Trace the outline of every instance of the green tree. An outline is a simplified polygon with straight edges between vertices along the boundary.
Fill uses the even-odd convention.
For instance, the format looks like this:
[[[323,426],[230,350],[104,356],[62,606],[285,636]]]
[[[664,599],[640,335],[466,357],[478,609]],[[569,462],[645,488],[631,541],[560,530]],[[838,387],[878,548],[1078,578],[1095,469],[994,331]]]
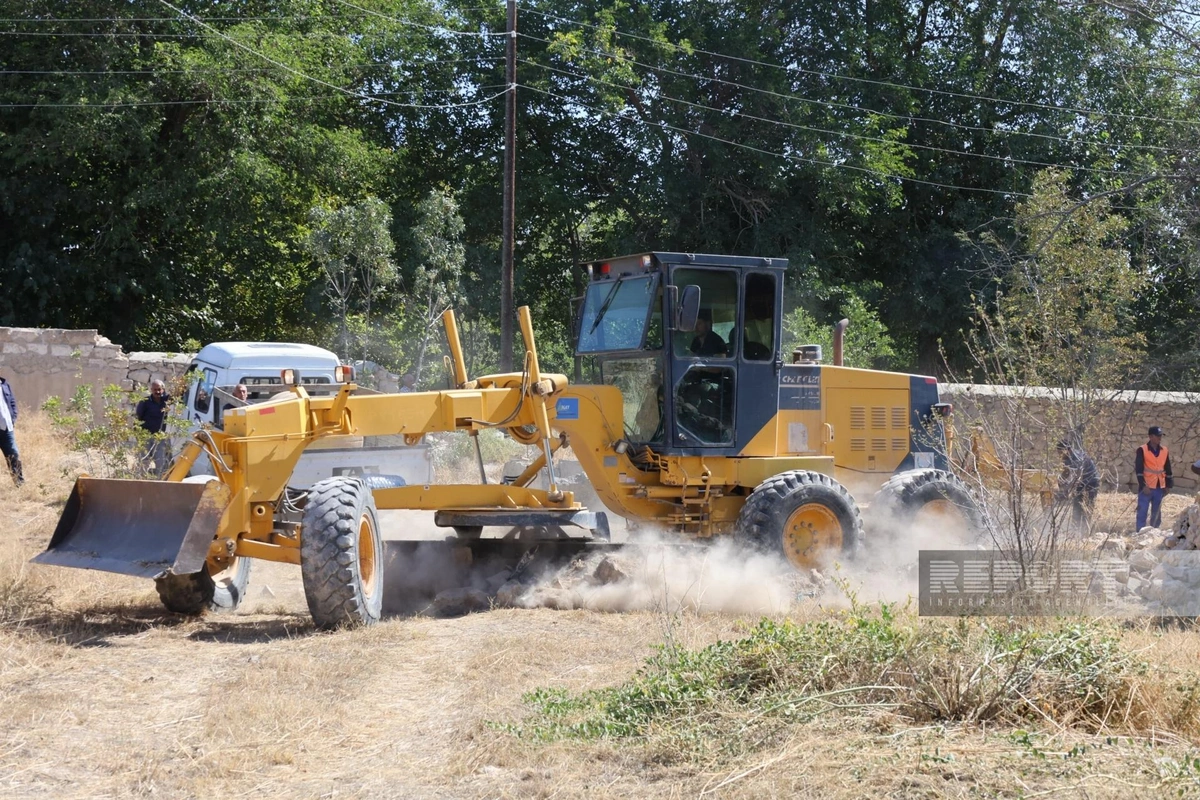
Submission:
[[[253,1],[225,8],[204,25],[178,18],[154,0],[0,1],[0,15],[19,21],[0,44],[0,60],[9,72],[0,86],[0,279],[9,290],[0,295],[0,323],[93,327],[127,346],[177,349],[187,338],[277,338],[316,328],[324,316],[320,305],[305,302],[322,283],[303,250],[309,210],[315,205],[366,196],[378,190],[402,149],[370,128],[371,105],[314,81],[358,90],[390,66],[371,67],[369,46],[393,26],[375,18],[351,20],[316,0]]]
[[[994,267],[998,274],[999,289],[992,308],[978,307],[977,350],[991,377],[998,382],[1052,387],[1083,393],[1121,389],[1137,381],[1144,360],[1145,336],[1136,329],[1135,309],[1146,284],[1146,276],[1136,268],[1121,241],[1129,223],[1114,213],[1105,199],[1086,202],[1070,195],[1063,172],[1049,169],[1035,178],[1033,197],[1017,205],[1016,242],[1008,248],[991,235],[983,239],[999,257]]]
[[[417,337],[419,341],[414,371],[419,382],[429,344],[443,313],[454,305],[461,292],[460,284],[465,257],[462,239],[465,226],[452,193],[441,187],[430,192],[418,206],[418,221],[412,234],[416,245],[416,259],[411,296],[418,309],[415,319],[418,326]]]
[[[350,355],[352,348],[349,320],[352,313],[361,313],[366,330],[370,331],[372,302],[377,293],[397,280],[397,270],[392,258],[394,246],[389,229],[391,218],[390,210],[382,200],[372,197],[359,203],[331,210],[321,207],[313,208],[310,217],[312,229],[306,241],[307,250],[323,270],[325,277],[324,293],[332,305],[339,323],[338,348],[343,355]],[[358,342],[358,349],[366,358],[366,342]]]
[[[850,292],[845,295],[833,320],[821,322],[802,306],[797,306],[783,316],[783,352],[786,356],[802,344],[821,344],[827,364],[832,355],[833,345],[833,323],[843,318],[850,320],[844,338],[844,362],[846,366],[862,368],[878,368],[887,364],[896,354],[893,341],[879,315],[856,293]]]

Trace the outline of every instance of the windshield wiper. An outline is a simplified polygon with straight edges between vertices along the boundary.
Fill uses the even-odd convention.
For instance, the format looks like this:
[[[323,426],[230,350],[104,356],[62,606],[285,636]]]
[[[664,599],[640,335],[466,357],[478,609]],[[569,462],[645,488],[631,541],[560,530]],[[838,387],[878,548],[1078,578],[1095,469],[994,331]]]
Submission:
[[[601,323],[608,309],[615,298],[618,287],[625,278],[619,278],[614,283],[611,289],[610,289],[597,313],[597,316],[588,332],[590,336]]]

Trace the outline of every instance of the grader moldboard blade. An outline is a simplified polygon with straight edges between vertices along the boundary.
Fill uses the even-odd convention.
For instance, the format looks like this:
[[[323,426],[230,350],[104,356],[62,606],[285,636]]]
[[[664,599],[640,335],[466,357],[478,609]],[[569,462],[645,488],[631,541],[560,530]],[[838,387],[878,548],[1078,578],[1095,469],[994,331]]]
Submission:
[[[219,482],[195,483],[87,478],[78,478],[47,550],[33,559],[34,563],[99,570],[154,579],[166,573],[185,574],[198,572],[203,567],[221,517],[230,499],[229,489]]]

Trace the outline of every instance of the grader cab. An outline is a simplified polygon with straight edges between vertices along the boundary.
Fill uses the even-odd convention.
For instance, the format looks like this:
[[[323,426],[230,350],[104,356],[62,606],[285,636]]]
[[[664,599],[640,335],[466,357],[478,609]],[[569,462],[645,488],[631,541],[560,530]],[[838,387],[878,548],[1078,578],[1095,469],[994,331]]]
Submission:
[[[788,363],[780,349],[784,260],[656,252],[594,262],[577,321],[577,355],[590,361],[599,379],[591,385],[569,385],[565,375],[542,373],[527,307],[518,311],[526,351],[521,372],[469,378],[452,311],[444,316],[452,375],[447,390],[388,395],[356,393],[350,369],[339,370],[340,391],[333,397],[312,397],[292,369],[281,376],[290,391],[267,403],[228,411],[222,430],[201,429],[190,439],[163,482],[80,478],[48,548],[34,561],[153,577],[166,607],[185,613],[237,606],[253,558],[299,564],[310,611],[319,627],[372,623],[381,616],[385,555],[377,509],[426,509],[466,547],[488,549],[508,539],[481,535],[485,528],[522,532],[519,547],[603,542],[609,538],[608,512],[696,539],[733,534],[750,546],[776,553],[798,568],[814,567],[833,554],[852,555],[862,545],[863,523],[856,497],[872,496],[873,517],[900,524],[928,511],[969,526],[978,512],[969,493],[948,469],[936,379],[823,364],[806,348]],[[412,485],[390,476],[334,477],[301,492],[288,484],[304,448],[329,435],[403,435],[413,444],[432,431],[475,433],[495,427],[538,453],[512,482],[453,485]],[[568,444],[605,510],[582,508],[556,477],[554,454]],[[186,477],[199,457],[212,462],[212,477]],[[544,470],[548,489],[530,488]]]

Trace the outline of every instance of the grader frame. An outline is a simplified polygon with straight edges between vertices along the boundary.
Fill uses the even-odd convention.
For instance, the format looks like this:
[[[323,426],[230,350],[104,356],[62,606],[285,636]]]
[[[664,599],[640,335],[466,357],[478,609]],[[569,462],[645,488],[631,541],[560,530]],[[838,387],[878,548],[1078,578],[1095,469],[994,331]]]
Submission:
[[[288,393],[265,403],[227,411],[223,430],[202,429],[188,441],[163,481],[116,481],[81,478],[47,552],[34,559],[40,563],[95,568],[153,577],[164,571],[197,570],[197,546],[208,541],[204,561],[210,574],[222,573],[239,557],[296,564],[302,560],[298,509],[288,509],[287,482],[305,447],[327,436],[401,434],[413,445],[427,433],[460,430],[476,434],[485,428],[504,427],[527,444],[541,444],[542,454],[512,484],[399,485],[385,477],[368,478],[377,509],[438,510],[440,525],[474,525],[485,519],[495,525],[531,523],[582,528],[607,538],[607,518],[580,507],[571,492],[559,492],[550,457],[563,441],[550,431],[547,401],[567,386],[566,376],[541,373],[528,307],[519,309],[519,321],[526,349],[525,370],[468,380],[453,310],[443,315],[457,389],[429,392],[356,395],[354,383],[345,383],[332,397],[311,397],[293,374]],[[210,458],[217,480],[204,484],[183,484],[197,458]],[[112,549],[117,539],[126,542],[123,551],[160,554],[123,561]],[[548,491],[528,487],[546,465],[551,482]],[[173,510],[170,521],[142,511],[147,507]],[[173,549],[185,563],[160,555]],[[156,496],[161,502],[143,502]]]
[[[858,504],[844,484],[874,493],[876,504],[898,520],[930,503],[972,514],[970,493],[946,468],[934,378],[801,361],[784,365],[779,349],[783,260],[652,252],[599,264],[585,302],[593,316],[581,333],[601,360],[666,365],[664,382],[674,390],[658,393],[659,426],[630,434],[631,394],[612,382],[572,387],[562,374],[542,373],[528,307],[517,312],[526,351],[522,371],[468,378],[454,312],[444,313],[452,388],[427,392],[362,395],[349,380],[331,397],[311,397],[296,374],[283,376],[290,389],[267,402],[227,411],[223,429],[201,429],[190,438],[163,482],[79,478],[47,551],[34,561],[153,577],[168,609],[190,612],[237,605],[250,558],[300,565],[310,609],[318,625],[362,624],[378,619],[384,558],[376,509],[426,510],[478,550],[496,540],[476,538],[485,525],[533,529],[535,541],[594,542],[609,538],[606,514],[584,508],[555,474],[553,453],[568,443],[603,506],[620,516],[700,538],[736,532],[747,544],[774,552],[801,568],[815,566],[830,552],[854,555],[864,530]],[[302,494],[287,486],[303,450],[326,436],[403,435],[410,444],[433,432],[460,431],[473,436],[494,428],[541,452],[512,483],[488,483],[482,472],[479,484],[410,485],[389,476],[335,477]],[[686,349],[702,288],[705,283],[726,324],[746,325],[744,341],[717,358]],[[683,391],[696,376],[719,391],[738,383],[713,439],[689,438]],[[601,325],[617,294],[632,287],[638,301],[617,324]],[[214,476],[187,477],[201,456],[212,462]],[[642,385],[639,411],[654,411],[655,392]],[[772,344],[752,351],[751,325]],[[544,469],[549,481],[545,491],[530,486]]]

